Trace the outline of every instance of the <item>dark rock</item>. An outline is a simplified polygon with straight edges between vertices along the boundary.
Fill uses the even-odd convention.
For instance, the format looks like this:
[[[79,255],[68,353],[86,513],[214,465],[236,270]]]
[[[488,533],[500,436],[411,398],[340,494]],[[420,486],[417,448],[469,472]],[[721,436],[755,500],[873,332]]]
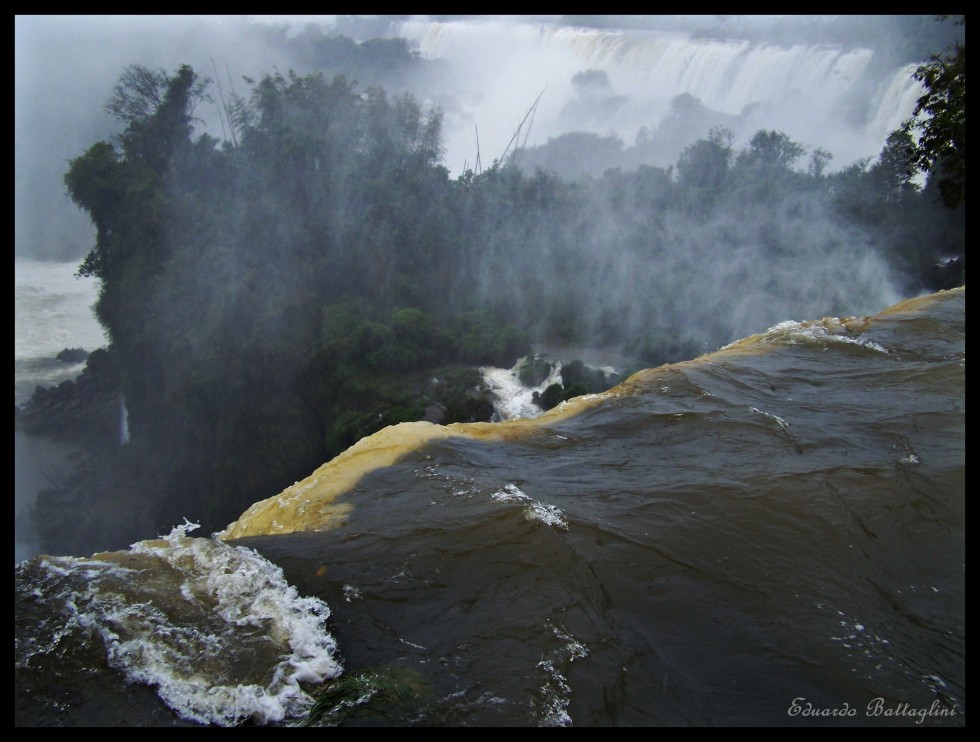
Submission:
[[[445,406],[439,403],[427,405],[425,408],[424,414],[421,420],[437,424],[442,424],[446,417],[446,410]]]
[[[552,370],[552,363],[541,356],[535,355],[524,360],[518,370],[518,377],[522,384],[528,387],[535,387],[543,383],[548,377]]]
[[[494,414],[494,408],[493,403],[489,397],[481,394],[476,396],[469,397],[461,401],[450,414],[451,419],[446,422],[490,422]]]
[[[564,389],[561,384],[556,383],[549,386],[541,393],[534,392],[532,400],[541,407],[546,410],[552,409],[564,400]]]
[[[47,435],[63,441],[74,441],[85,447],[98,447],[119,444],[121,386],[119,376],[106,351],[98,350],[88,355],[86,367],[78,378],[49,388],[38,387],[32,397],[15,418],[15,428],[32,435]]]
[[[79,363],[84,361],[88,358],[90,354],[82,348],[65,348],[56,355],[57,360],[69,363]]]
[[[490,422],[494,413],[492,393],[484,387],[481,373],[477,368],[469,366],[445,366],[434,370],[434,377],[431,372],[424,391],[420,390],[427,411],[433,404],[441,407],[444,413],[439,423],[444,424],[459,422]]]

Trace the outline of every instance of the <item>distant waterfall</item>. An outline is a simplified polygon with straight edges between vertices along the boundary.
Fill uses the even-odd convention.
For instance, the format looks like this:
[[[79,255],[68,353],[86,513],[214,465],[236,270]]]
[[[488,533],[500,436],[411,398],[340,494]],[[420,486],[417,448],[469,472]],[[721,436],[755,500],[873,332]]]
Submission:
[[[568,131],[590,131],[603,135],[613,131],[630,146],[639,128],[654,129],[669,112],[672,99],[687,93],[718,114],[722,124],[736,130],[736,146],[743,146],[759,128],[778,129],[807,147],[823,147],[835,155],[831,169],[844,168],[860,158],[878,156],[889,133],[911,114],[922,87],[910,75],[910,66],[877,74],[871,49],[812,44],[785,46],[746,41],[693,38],[686,33],[663,31],[625,31],[571,27],[512,20],[434,22],[415,20],[399,24],[394,32],[408,39],[425,58],[442,58],[461,72],[453,79],[455,104],[446,119],[447,166],[458,168],[456,150],[474,155],[474,123],[478,126],[484,161],[501,154],[536,97],[544,90],[527,144],[533,146]],[[586,70],[601,70],[608,76],[607,106],[590,105],[572,83],[573,75]],[[689,133],[694,139],[707,136],[707,129]]]
[[[879,92],[872,106],[873,113],[868,123],[869,131],[883,134],[885,138],[913,113],[918,98],[924,94],[922,86],[911,77],[918,65],[907,65],[897,71],[879,87]]]
[[[125,445],[129,443],[130,437],[128,421],[128,412],[125,401],[125,397],[120,396],[120,445]]]

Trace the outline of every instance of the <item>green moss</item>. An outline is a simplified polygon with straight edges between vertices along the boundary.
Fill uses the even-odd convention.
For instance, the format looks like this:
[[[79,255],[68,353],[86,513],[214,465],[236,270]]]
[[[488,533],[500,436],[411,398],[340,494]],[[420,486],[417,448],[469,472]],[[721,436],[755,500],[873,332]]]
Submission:
[[[518,369],[518,377],[522,384],[528,387],[536,387],[543,383],[551,373],[553,363],[535,354],[534,356],[525,358]]]
[[[402,724],[406,718],[417,718],[423,715],[426,706],[432,703],[433,697],[430,686],[420,674],[407,668],[389,667],[379,671],[369,670],[341,676],[328,682],[317,696],[314,706],[300,726],[331,726],[349,724],[369,725]]]

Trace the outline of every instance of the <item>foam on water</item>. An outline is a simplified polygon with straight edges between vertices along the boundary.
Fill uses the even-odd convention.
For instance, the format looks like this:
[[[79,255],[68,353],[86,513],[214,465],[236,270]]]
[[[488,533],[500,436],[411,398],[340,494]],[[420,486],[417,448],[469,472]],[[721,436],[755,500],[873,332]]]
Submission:
[[[879,353],[890,354],[889,349],[860,333],[863,329],[855,318],[842,319],[835,317],[827,317],[820,320],[802,322],[796,321],[784,321],[770,328],[766,332],[737,341],[724,347],[722,351],[737,348],[753,342],[784,344],[805,344],[821,346],[832,344],[847,344],[869,349]]]
[[[538,718],[538,727],[565,727],[573,725],[573,720],[568,711],[572,690],[567,676],[568,668],[576,660],[585,658],[589,656],[588,648],[574,637],[567,628],[556,626],[549,621],[548,625],[553,635],[562,642],[561,646],[547,654],[536,666],[545,675],[545,680],[539,691],[539,695],[532,702],[532,706]]]
[[[519,502],[526,505],[525,511],[527,519],[538,520],[558,530],[568,531],[568,525],[567,520],[561,510],[554,506],[542,503],[533,499],[515,485],[508,483],[503,489],[496,492],[491,495],[492,500],[496,502]]]
[[[160,698],[181,717],[198,723],[229,726],[249,720],[265,725],[304,715],[314,703],[301,684],[317,684],[342,673],[334,639],[323,627],[331,611],[320,599],[300,596],[285,580],[281,569],[249,549],[185,535],[197,525],[185,524],[162,539],[135,543],[128,552],[100,553],[88,559],[68,557],[41,557],[36,561],[45,578],[34,585],[35,597],[63,605],[69,618],[48,644],[20,647],[15,662],[26,667],[37,656],[59,651],[59,643],[75,633],[97,638],[104,647],[109,666],[122,673],[128,681],[155,687]]]

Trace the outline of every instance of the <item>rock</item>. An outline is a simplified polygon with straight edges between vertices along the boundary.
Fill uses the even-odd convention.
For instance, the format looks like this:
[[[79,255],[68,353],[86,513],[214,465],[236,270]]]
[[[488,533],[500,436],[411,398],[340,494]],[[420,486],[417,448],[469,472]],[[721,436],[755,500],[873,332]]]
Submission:
[[[87,355],[87,365],[79,377],[49,388],[38,386],[34,394],[15,418],[15,427],[31,435],[46,435],[64,441],[73,441],[86,448],[119,445],[121,384],[119,376],[106,351],[98,350]]]
[[[445,406],[439,403],[437,403],[426,406],[421,420],[437,424],[442,424],[446,417],[446,410]]]
[[[90,354],[82,348],[65,348],[56,355],[57,360],[69,363],[79,363],[85,361]]]
[[[548,360],[538,355],[527,358],[523,361],[518,369],[517,375],[522,384],[528,387],[536,387],[543,383],[549,376],[552,370],[552,363]]]
[[[551,409],[561,403],[564,399],[563,395],[564,389],[561,384],[556,383],[549,386],[541,393],[535,392],[533,395],[533,401],[545,410]]]

